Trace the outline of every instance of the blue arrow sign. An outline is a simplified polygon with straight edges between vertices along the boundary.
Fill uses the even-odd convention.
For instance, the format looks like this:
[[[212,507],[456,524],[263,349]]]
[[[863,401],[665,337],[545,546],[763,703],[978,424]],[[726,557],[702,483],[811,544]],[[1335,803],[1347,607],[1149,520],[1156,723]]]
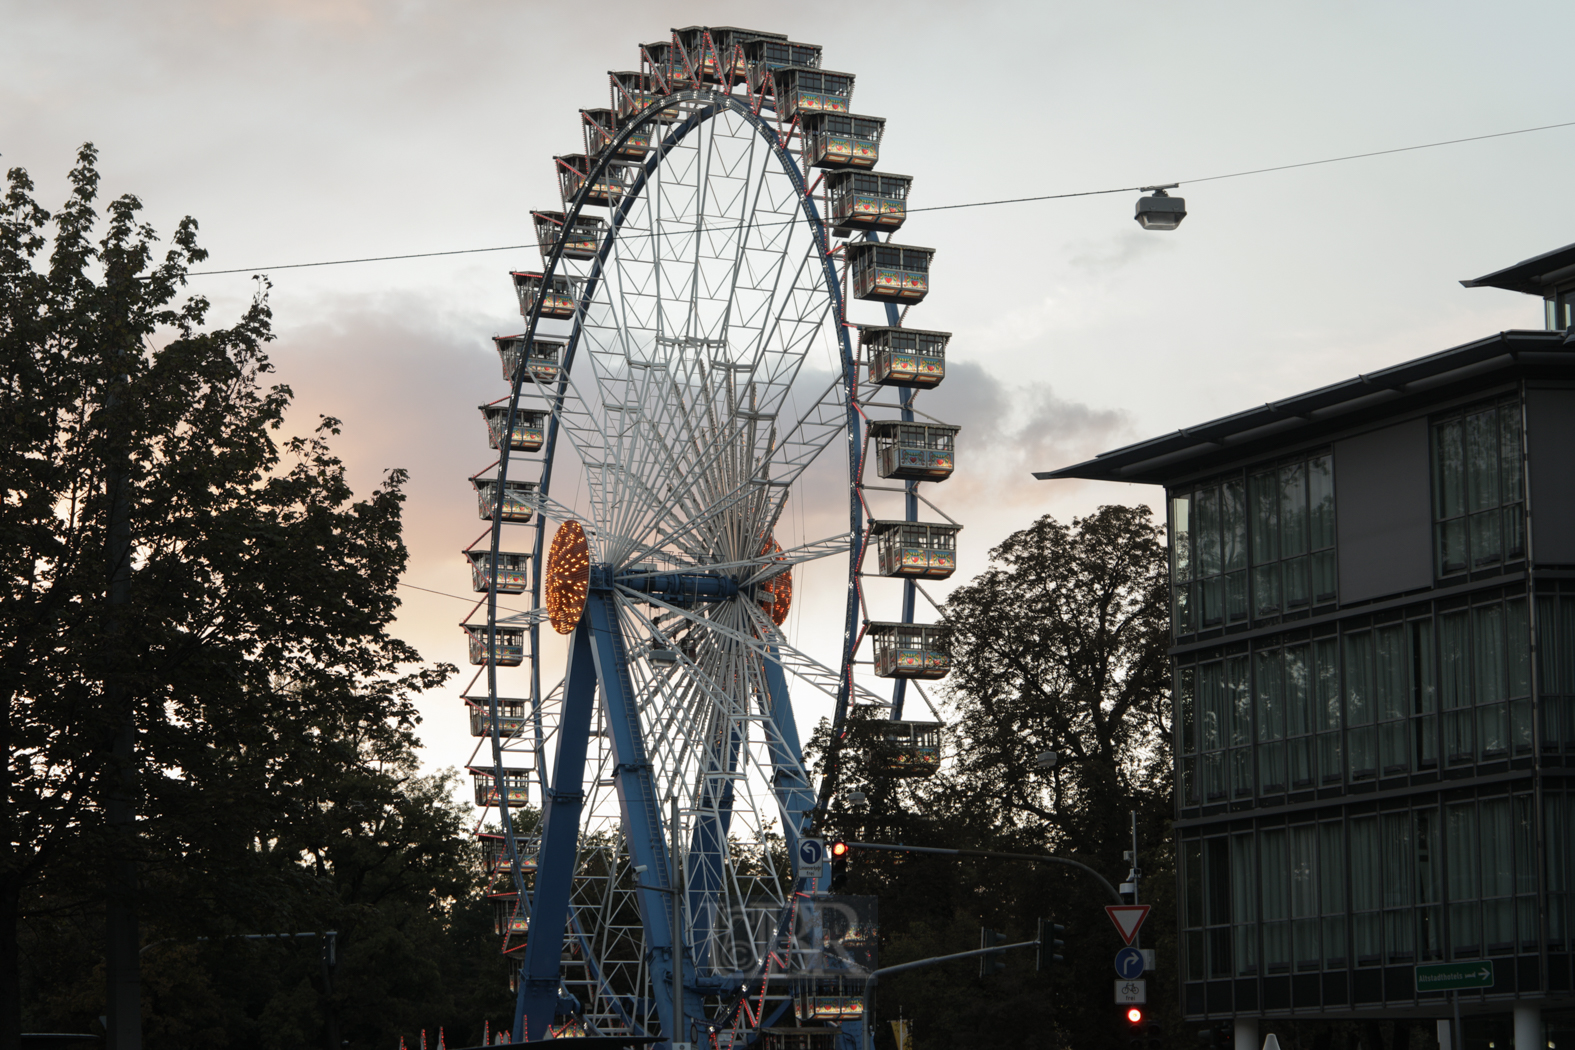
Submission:
[[[1125,947],[1117,952],[1114,961],[1115,969],[1118,976],[1124,980],[1134,980],[1142,976],[1145,971],[1145,963],[1141,950],[1133,947]]]
[[[826,855],[826,849],[824,839],[806,837],[799,840],[797,851],[798,870],[801,876],[819,874],[808,870],[816,868],[822,864]]]

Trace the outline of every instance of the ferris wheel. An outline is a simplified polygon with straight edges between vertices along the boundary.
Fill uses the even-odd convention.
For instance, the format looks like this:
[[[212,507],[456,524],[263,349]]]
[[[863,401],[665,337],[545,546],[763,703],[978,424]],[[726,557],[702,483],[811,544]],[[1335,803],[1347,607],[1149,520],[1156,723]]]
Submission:
[[[956,427],[923,415],[914,399],[943,380],[948,333],[906,327],[905,313],[927,295],[932,250],[891,240],[905,222],[910,177],[875,171],[885,120],[850,112],[854,75],[821,69],[820,48],[770,33],[694,26],[640,48],[638,70],[610,73],[610,106],[580,111],[584,151],[554,158],[563,204],[533,213],[544,268],[511,274],[526,330],[496,339],[509,394],[481,408],[498,462],[472,477],[486,530],[466,551],[480,603],[465,628],[477,679],[467,693],[472,731],[491,759],[471,766],[478,806],[496,810],[500,830],[483,835],[504,951],[519,961],[515,1040],[554,1033],[648,1035],[670,1044],[741,1045],[794,1010],[802,1023],[829,1024],[861,1017],[856,959],[794,935],[828,890],[829,863],[814,855],[813,833],[836,783],[836,746],[872,746],[882,776],[927,775],[938,764],[938,721],[904,721],[910,685],[934,712],[918,681],[944,677],[949,665],[939,627],[915,620],[919,581],[952,574],[958,526],[918,491],[953,472]],[[815,653],[789,639],[795,566],[830,558],[847,567],[841,647]],[[817,791],[806,769],[791,697],[819,691],[833,712],[833,760]],[[559,683],[543,681],[542,657],[568,635],[567,671]],[[831,510],[847,527],[809,536],[804,508]],[[851,317],[850,300],[870,303],[870,325]],[[536,800],[541,820],[520,818]]]

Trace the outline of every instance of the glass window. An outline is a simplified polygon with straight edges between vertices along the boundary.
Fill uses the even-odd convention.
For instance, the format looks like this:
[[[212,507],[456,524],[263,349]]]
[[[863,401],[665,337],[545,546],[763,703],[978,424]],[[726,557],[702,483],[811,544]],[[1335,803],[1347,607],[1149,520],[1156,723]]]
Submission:
[[[1530,751],[1532,745],[1529,667],[1530,651],[1526,599],[1516,598],[1448,612],[1440,616],[1439,660],[1441,705],[1444,715],[1445,752],[1450,762],[1493,759]]]
[[[1260,832],[1258,838],[1261,860],[1261,878],[1264,968],[1269,973],[1285,972],[1289,969],[1291,955],[1289,915],[1290,911],[1287,842],[1287,832],[1283,829],[1267,829]]]
[[[1350,821],[1350,855],[1351,907],[1356,965],[1375,965],[1381,961],[1380,892],[1381,881],[1378,818],[1366,817]]]
[[[1252,700],[1248,671],[1248,657],[1232,657],[1226,661],[1226,686],[1228,693],[1230,728],[1229,743],[1231,748],[1229,758],[1232,795],[1237,798],[1250,797],[1254,794],[1252,742]]]
[[[1319,890],[1321,902],[1324,960],[1326,967],[1333,968],[1344,966],[1347,958],[1345,890],[1346,880],[1345,854],[1342,824],[1337,821],[1319,824]]]
[[[1196,840],[1182,842],[1181,855],[1184,883],[1183,915],[1186,980],[1201,980],[1207,978],[1207,966],[1204,948],[1204,877],[1201,841]]]
[[[1247,620],[1247,532],[1244,491],[1240,481],[1226,481],[1171,498],[1172,574],[1176,632],[1186,633]]]
[[[1511,397],[1437,421],[1432,428],[1433,484],[1436,571],[1441,576],[1495,566],[1524,557],[1524,544],[1521,418],[1518,398]]]
[[[1479,905],[1480,889],[1477,864],[1476,807],[1474,801],[1448,806],[1447,849],[1446,864],[1448,875],[1450,941],[1455,959],[1480,955]]]
[[[1542,747],[1548,751],[1575,746],[1575,594],[1539,595],[1537,608],[1538,652],[1538,672],[1542,728]]]
[[[1341,738],[1342,722],[1339,683],[1339,670],[1336,640],[1331,638],[1313,642],[1314,670],[1313,674],[1316,690],[1314,714],[1315,729],[1318,736],[1318,765],[1320,781],[1324,784],[1339,783],[1343,778]]]
[[[1254,856],[1256,841],[1252,833],[1231,836],[1231,878],[1234,931],[1236,974],[1249,975],[1257,972],[1256,938],[1257,934],[1257,911],[1255,897],[1259,886]],[[1283,840],[1279,844],[1283,857]]]
[[[1292,918],[1292,937],[1294,962],[1297,969],[1318,969],[1320,965],[1318,896],[1316,878],[1316,825],[1307,824],[1289,828],[1290,856],[1290,911]]]
[[[1332,457],[1325,454],[1252,474],[1247,482],[1250,508],[1253,600],[1254,615],[1261,617],[1281,615],[1335,599],[1335,580]]]
[[[1437,809],[1419,809],[1414,812],[1416,835],[1416,901],[1419,906],[1416,913],[1416,947],[1418,961],[1443,959],[1444,930],[1441,903],[1441,858],[1439,854],[1439,822]]]

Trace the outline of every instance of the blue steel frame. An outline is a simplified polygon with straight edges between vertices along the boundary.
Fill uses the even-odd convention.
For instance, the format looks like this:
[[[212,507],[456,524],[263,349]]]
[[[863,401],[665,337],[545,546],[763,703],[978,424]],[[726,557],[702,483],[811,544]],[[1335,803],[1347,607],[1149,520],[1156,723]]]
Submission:
[[[587,616],[575,629],[553,774],[549,782],[541,753],[540,625],[531,625],[531,701],[544,803],[534,899],[528,908],[531,927],[521,971],[512,1036],[515,1041],[542,1038],[558,1005],[561,949],[575,867],[590,713],[596,681],[601,684],[618,763],[620,804],[636,863],[668,880],[662,818],[650,794],[650,768],[636,757],[645,754],[608,581],[588,601]],[[823,268],[837,326],[847,410],[851,542],[843,660],[834,724],[841,725],[849,702],[853,653],[860,623],[856,572],[864,551],[862,509],[856,489],[862,474],[863,430],[856,403],[856,358],[847,332],[842,289],[817,210],[798,165],[775,129],[741,100],[706,88],[676,92],[652,103],[620,131],[591,168],[565,215],[564,229],[572,228],[584,206],[587,187],[595,184],[629,137],[657,123],[660,114],[687,102],[703,105],[664,137],[638,169],[638,175],[616,210],[581,296],[552,403],[538,493],[548,496],[563,403],[586,308],[594,295],[607,256],[632,203],[669,151],[704,121],[728,109],[748,121],[767,142],[795,188]],[[781,665],[765,662],[772,719],[792,755],[771,755],[791,849],[812,821],[813,795],[796,772],[803,765]],[[671,986],[673,943],[671,887],[645,885],[638,899],[649,946],[655,949],[649,967],[655,987]],[[495,588],[487,593],[488,641],[487,679],[494,774],[501,783],[504,758],[499,727],[495,660],[497,597]],[[527,899],[509,802],[500,792],[499,808],[514,885],[522,904]],[[533,551],[533,605],[540,608],[546,523],[538,513]],[[514,374],[504,434],[512,433],[526,369],[522,365]],[[686,1017],[698,1017],[699,993],[694,988],[692,964],[686,962]],[[553,247],[542,275],[543,287],[550,285],[562,257],[562,238]],[[495,566],[501,537],[501,499],[494,507],[490,558]],[[670,1044],[674,1038],[671,993],[657,1008]],[[528,316],[524,341],[534,339],[544,297],[539,294]],[[511,449],[505,440],[499,448],[498,477],[500,489],[507,478]],[[780,938],[792,909],[786,907],[777,927]]]

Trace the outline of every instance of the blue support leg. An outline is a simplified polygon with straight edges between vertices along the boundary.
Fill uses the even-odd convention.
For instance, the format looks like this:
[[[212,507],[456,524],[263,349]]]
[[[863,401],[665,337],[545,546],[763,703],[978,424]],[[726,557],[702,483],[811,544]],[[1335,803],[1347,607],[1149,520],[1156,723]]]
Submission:
[[[590,626],[583,619],[574,632],[565,684],[557,750],[550,788],[544,795],[541,842],[529,930],[517,1001],[513,1036],[515,1041],[542,1039],[557,1007],[563,940],[575,870],[591,712],[594,706],[597,682]]]
[[[773,658],[763,661],[767,690],[762,702],[774,730],[770,738],[770,756],[773,768],[773,787],[781,812],[789,856],[796,856],[798,839],[808,830],[811,812],[815,805],[815,797],[804,774],[801,743],[790,703],[785,671]]]
[[[612,590],[594,587],[597,573],[593,571],[593,586],[587,605],[586,622],[590,628],[597,674],[602,685],[605,721],[613,751],[616,787],[632,864],[640,871],[638,902],[646,940],[647,964],[664,1034],[669,1041],[685,1041],[683,1033],[675,1033],[672,988],[675,933],[682,925],[674,921],[677,901],[672,890],[668,851],[663,831],[664,825],[628,668],[626,651]]]
[[[708,769],[697,804],[685,882],[692,935],[691,960],[697,972],[708,970],[713,964],[711,957],[712,933],[718,923],[726,920],[718,914],[726,850],[734,797],[733,775],[737,770],[743,735],[736,726],[732,729],[723,767]]]

